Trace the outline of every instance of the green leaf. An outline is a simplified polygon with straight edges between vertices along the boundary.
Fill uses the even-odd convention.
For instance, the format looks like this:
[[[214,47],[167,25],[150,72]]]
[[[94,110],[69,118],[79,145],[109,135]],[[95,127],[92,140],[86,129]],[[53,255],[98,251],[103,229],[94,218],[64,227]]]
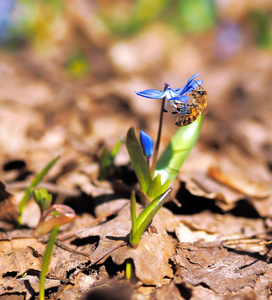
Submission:
[[[124,142],[124,139],[123,138],[119,138],[119,139],[115,144],[110,154],[111,154],[112,158],[114,159],[116,157],[120,150],[121,146]]]
[[[135,132],[133,127],[132,127],[128,130],[126,138],[126,145],[127,149],[130,159],[132,165],[143,192],[147,193],[148,190],[152,182],[152,180],[150,172],[145,158],[140,144],[136,137]]]
[[[100,159],[99,166],[99,174],[98,179],[100,180],[104,180],[108,177],[110,169],[111,168],[113,164],[113,160],[111,155],[109,151],[106,149],[104,149],[102,153],[102,155]]]
[[[155,215],[162,206],[164,203],[168,198],[173,189],[172,185],[165,193],[161,195],[156,199],[151,202],[142,212],[139,216],[137,220],[137,229],[134,235],[133,234],[130,240],[130,244],[133,246],[138,244],[140,240],[142,235],[152,220]]]
[[[48,193],[46,189],[43,187],[42,187],[38,190],[32,189],[32,195],[35,201],[38,205],[40,208],[41,212],[42,212],[48,209],[51,204],[52,199],[52,195]]]
[[[24,195],[19,205],[19,210],[20,216],[18,220],[20,224],[21,221],[22,215],[22,213],[24,208],[31,195],[32,189],[36,187],[43,179],[45,176],[54,165],[60,157],[61,156],[58,156],[46,165],[39,174],[37,174],[33,181],[31,183],[25,191]]]
[[[110,152],[106,149],[104,149],[101,157],[99,163],[99,174],[98,179],[101,180],[106,180],[109,175],[110,171],[113,166],[115,157],[116,157],[120,150],[120,148],[124,141],[124,139],[120,138],[116,143],[113,148],[111,152]]]
[[[162,186],[161,180],[161,176],[159,173],[153,180],[151,184],[147,194],[148,196],[151,200],[152,201],[161,195],[168,189],[170,182],[170,180],[167,180]]]
[[[170,142],[162,154],[157,162],[156,166],[155,175],[161,174],[162,182],[164,184],[168,178],[172,183],[176,177],[181,167],[187,157],[195,144],[199,136],[203,119],[202,116],[188,126],[180,127],[177,131],[172,138]]]

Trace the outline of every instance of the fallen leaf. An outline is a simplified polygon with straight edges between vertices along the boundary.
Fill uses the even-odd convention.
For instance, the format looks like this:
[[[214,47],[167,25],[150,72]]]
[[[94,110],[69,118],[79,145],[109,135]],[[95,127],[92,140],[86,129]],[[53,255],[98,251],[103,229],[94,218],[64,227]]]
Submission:
[[[178,270],[175,277],[175,282],[179,284],[183,283],[188,284],[193,286],[204,285],[218,294],[224,295],[232,292],[236,292],[248,286],[254,288],[259,278],[266,274],[271,273],[272,269],[271,265],[264,260],[258,259],[258,256],[255,257],[241,253],[228,251],[227,249],[222,248],[218,242],[212,243],[202,242],[198,242],[193,244],[185,243],[180,244],[176,254],[172,257],[172,261],[179,266]]]
[[[157,229],[158,233],[150,234],[144,233],[138,246],[135,250],[127,246],[118,249],[110,253],[111,250],[114,249],[124,241],[128,241],[128,237],[131,227],[130,214],[130,210],[128,206],[124,206],[115,218],[99,226],[76,232],[77,237],[82,238],[90,236],[99,236],[100,238],[99,245],[91,257],[90,256],[91,261],[96,261],[101,257],[99,263],[103,263],[107,257],[111,256],[114,263],[121,265],[128,259],[132,258],[135,268],[135,273],[138,279],[147,285],[162,286],[164,277],[172,278],[173,274],[171,267],[169,263],[169,259],[174,252],[174,247],[167,234],[158,216],[155,216],[153,220],[152,225]],[[140,210],[140,206],[138,206],[138,211]]]
[[[0,183],[0,220],[3,221],[15,223],[17,222],[19,216],[19,212],[13,196],[5,190],[5,187],[3,183],[1,181]]]
[[[179,226],[176,227],[175,232],[176,235],[180,243],[181,242],[187,242],[192,243],[201,240],[208,242],[215,241],[219,239],[219,234],[217,233],[208,233],[207,231],[203,230],[197,230],[193,229],[188,226],[187,226],[181,222],[180,221]]]
[[[246,178],[245,178],[243,174],[232,173],[228,173],[222,172],[219,168],[211,167],[210,167],[207,174],[212,178],[213,178],[219,182],[245,195],[245,196],[249,196],[254,197],[260,199],[268,197],[270,192],[267,184],[263,181],[257,182],[252,181]]]
[[[244,195],[241,193],[233,190],[226,186],[225,186],[211,178],[207,176],[207,174],[203,172],[195,172],[192,174],[183,174],[181,177],[182,180],[186,182],[186,187],[193,195],[200,196],[216,201],[216,203],[221,209],[226,211],[232,209],[235,205],[237,201],[244,198]]]
[[[190,215],[181,215],[175,217],[178,219],[188,227],[195,231],[199,230],[203,230],[209,234],[219,234],[220,239],[235,238],[239,238],[247,236],[252,236],[264,232],[266,228],[264,222],[261,218],[253,219],[255,218],[236,217],[230,214],[216,214],[209,211],[204,211],[198,214]]]

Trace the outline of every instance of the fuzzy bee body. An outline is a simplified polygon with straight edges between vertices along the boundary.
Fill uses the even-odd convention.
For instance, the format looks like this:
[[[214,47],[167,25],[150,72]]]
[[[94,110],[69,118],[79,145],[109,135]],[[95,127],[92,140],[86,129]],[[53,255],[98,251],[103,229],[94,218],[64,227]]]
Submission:
[[[177,113],[183,114],[179,117],[178,117],[175,123],[175,125],[182,127],[182,126],[186,126],[192,123],[199,117],[207,113],[207,97],[206,99],[207,92],[201,88],[202,89],[197,89],[193,91],[188,95],[192,97],[192,99],[191,103],[176,103],[177,107],[176,109]]]

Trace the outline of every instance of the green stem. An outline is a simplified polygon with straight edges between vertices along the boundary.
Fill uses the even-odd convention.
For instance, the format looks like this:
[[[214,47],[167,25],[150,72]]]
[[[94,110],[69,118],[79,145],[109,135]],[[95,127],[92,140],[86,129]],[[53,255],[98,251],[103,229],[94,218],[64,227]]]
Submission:
[[[133,263],[131,259],[128,259],[126,262],[126,276],[127,280],[130,280],[132,276],[133,271],[134,267],[133,269]]]
[[[154,178],[154,174],[156,167],[158,156],[159,147],[161,138],[162,127],[163,121],[163,117],[164,107],[166,99],[164,98],[163,97],[162,102],[160,114],[159,125],[158,129],[157,138],[154,150],[151,167],[150,170],[152,178]],[[164,90],[168,87],[166,85]]]
[[[45,292],[44,285],[48,267],[51,255],[56,238],[58,233],[59,225],[56,225],[51,232],[50,236],[45,253],[44,255],[42,269],[40,276],[40,300],[44,300],[45,298]]]

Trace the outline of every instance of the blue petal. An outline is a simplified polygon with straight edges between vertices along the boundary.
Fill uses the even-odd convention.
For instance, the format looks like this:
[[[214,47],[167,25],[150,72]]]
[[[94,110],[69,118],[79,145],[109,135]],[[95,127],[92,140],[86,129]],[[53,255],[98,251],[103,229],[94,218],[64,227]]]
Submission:
[[[188,89],[192,89],[192,90],[197,88],[197,87],[201,86],[201,85],[203,82],[203,80],[196,80],[192,82],[191,81],[190,85],[187,86]]]
[[[186,85],[189,85],[194,79],[200,75],[201,74],[197,73],[193,75],[188,81]]]
[[[186,85],[182,88],[174,90],[175,93],[182,95],[186,94],[197,88],[197,87],[203,83],[203,81],[201,80],[193,80],[201,74],[197,73],[192,76],[191,77],[188,81]]]
[[[141,130],[140,131],[140,140],[143,151],[145,156],[147,157],[151,157],[153,153],[153,141],[151,137],[145,132]]]
[[[167,90],[163,92],[162,92],[158,90],[152,89],[147,89],[149,90],[145,90],[140,92],[136,92],[137,95],[148,98],[153,99],[160,99],[164,98]]]
[[[172,100],[183,102],[188,102],[189,98],[188,96],[177,96],[175,97],[174,97],[170,99],[167,99],[169,100],[167,101]]]

